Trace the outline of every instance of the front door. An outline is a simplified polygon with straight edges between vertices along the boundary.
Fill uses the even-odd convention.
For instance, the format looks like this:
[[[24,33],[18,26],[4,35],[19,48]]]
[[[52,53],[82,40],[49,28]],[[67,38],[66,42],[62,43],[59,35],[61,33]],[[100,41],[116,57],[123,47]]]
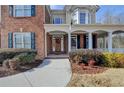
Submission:
[[[61,52],[61,38],[59,37],[58,36],[55,40],[55,52]]]

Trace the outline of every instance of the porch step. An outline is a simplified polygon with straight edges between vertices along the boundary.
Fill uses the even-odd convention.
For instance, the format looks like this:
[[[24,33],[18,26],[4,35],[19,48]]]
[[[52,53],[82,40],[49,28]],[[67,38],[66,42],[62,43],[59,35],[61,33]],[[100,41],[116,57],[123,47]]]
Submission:
[[[68,57],[47,57],[44,59],[66,59],[70,57]]]
[[[67,55],[49,55],[44,59],[66,59],[70,57]]]

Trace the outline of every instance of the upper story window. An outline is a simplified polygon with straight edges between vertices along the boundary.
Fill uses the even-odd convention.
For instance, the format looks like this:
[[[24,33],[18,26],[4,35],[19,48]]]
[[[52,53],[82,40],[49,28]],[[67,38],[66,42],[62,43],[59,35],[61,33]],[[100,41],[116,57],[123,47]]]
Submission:
[[[89,15],[88,11],[83,10],[79,9],[75,9],[72,14],[72,23],[75,24],[88,24],[89,22],[88,13]]]
[[[16,17],[27,16],[31,16],[31,6],[29,5],[23,5],[25,6],[19,5],[15,5],[14,8],[14,12],[16,13],[14,13]]]
[[[75,10],[72,14],[72,18],[73,24],[78,24],[78,10]]]
[[[53,24],[63,24],[63,19],[59,17],[55,17],[53,20]]]
[[[35,16],[35,6],[33,5],[13,5],[15,6],[11,5],[10,4],[9,9],[10,16],[19,17],[26,17]]]
[[[86,20],[86,13],[80,13],[80,24],[85,24]]]

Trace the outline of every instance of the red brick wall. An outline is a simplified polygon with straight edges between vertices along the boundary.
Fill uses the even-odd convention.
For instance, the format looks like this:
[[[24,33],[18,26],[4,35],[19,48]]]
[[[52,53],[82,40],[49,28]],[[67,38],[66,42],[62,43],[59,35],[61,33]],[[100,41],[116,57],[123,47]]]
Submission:
[[[20,32],[20,28],[23,28],[23,32],[35,32],[36,48],[38,52],[38,57],[42,59],[44,58],[45,54],[44,35],[44,25],[43,27],[44,19],[44,11],[43,6],[36,6],[36,16],[32,17],[26,17],[18,18],[10,16],[9,15],[9,6],[5,5],[2,5],[2,22],[1,37],[1,47],[4,48],[8,48],[8,33],[11,32]]]
[[[64,52],[67,53],[68,53],[68,35],[64,35]]]
[[[47,54],[50,54],[52,51],[52,35],[47,34]]]
[[[83,34],[80,34],[80,48],[83,48],[84,44],[84,41],[83,43],[84,39]]]

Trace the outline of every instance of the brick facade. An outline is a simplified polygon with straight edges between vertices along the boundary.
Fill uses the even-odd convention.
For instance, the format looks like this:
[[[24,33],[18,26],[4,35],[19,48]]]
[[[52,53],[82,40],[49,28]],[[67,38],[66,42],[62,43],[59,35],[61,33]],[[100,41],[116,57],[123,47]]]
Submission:
[[[80,48],[85,48],[83,47],[84,45],[84,35],[82,34],[80,34]]]
[[[48,32],[47,35],[47,54],[53,53],[52,52],[52,34],[51,36]]]
[[[35,46],[38,53],[38,58],[42,59],[46,56],[45,55],[46,50],[48,55],[49,54],[53,53],[52,48],[52,34],[51,36],[48,32],[46,38],[47,39],[46,44],[47,42],[47,46],[45,49],[45,36],[44,23],[47,24],[49,24],[51,21],[50,11],[48,11],[47,7],[42,5],[43,6],[39,5],[36,5],[35,8],[36,8],[35,11],[35,16],[27,17],[14,17],[9,15],[9,6],[7,5],[2,5],[1,8],[2,15],[1,17],[2,21],[1,19],[0,39],[1,37],[0,44],[1,48],[8,48],[8,33],[13,32],[11,33],[18,32],[35,32]],[[81,33],[77,33],[79,34],[75,34],[74,35],[78,35],[80,39],[79,40],[80,44],[79,42],[79,48],[85,48],[86,44],[85,39],[86,35]],[[69,44],[68,39],[68,35],[66,34],[67,35],[63,35],[63,39],[64,53],[68,53],[68,46]],[[97,35],[93,35],[95,36],[94,40],[95,40],[94,48],[98,47],[97,46]],[[72,32],[71,35],[73,35],[73,34]],[[61,47],[62,46],[58,47],[61,48]],[[34,45],[33,43],[32,45]],[[46,49],[47,47],[47,51]]]
[[[45,41],[44,37],[45,39],[44,34],[44,25],[43,27],[44,19],[44,7],[42,6],[36,6],[36,15],[32,17],[15,17],[9,16],[9,6],[5,5],[2,5],[1,10],[2,8],[2,21],[1,36],[1,48],[8,48],[8,33],[11,32],[20,32],[20,27],[22,30],[22,32],[35,32],[35,43],[36,49],[38,52],[38,58],[43,59],[45,56],[45,48],[44,45],[45,47],[44,43]]]

